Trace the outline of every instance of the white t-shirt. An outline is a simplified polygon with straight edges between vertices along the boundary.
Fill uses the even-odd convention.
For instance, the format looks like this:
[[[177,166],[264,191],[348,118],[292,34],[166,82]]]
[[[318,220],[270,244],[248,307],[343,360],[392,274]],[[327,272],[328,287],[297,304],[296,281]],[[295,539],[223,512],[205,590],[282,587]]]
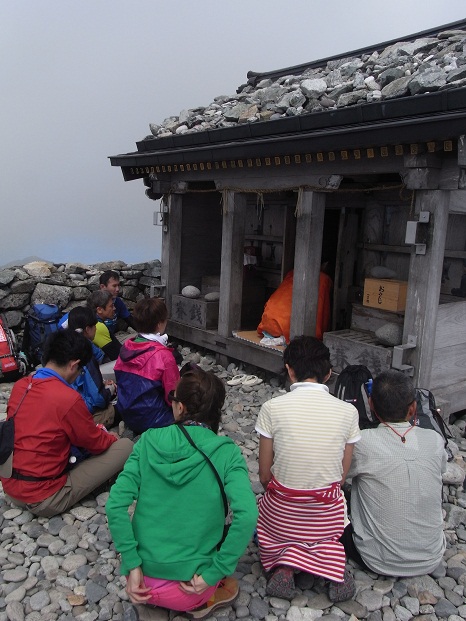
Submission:
[[[263,436],[273,440],[274,459],[272,469],[273,476],[283,485],[295,489],[317,489],[342,480],[342,462],[345,444],[357,442],[361,438],[358,422],[358,413],[355,407],[330,395],[326,385],[310,382],[299,382],[292,385],[289,393],[267,401],[261,408],[256,425],[256,431]]]

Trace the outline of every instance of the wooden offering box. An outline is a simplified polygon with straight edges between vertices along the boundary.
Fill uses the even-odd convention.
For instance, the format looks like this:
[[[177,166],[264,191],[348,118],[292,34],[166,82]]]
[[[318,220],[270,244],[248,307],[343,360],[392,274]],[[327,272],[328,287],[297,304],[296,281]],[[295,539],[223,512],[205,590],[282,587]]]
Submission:
[[[406,304],[407,287],[408,283],[404,281],[389,279],[382,279],[366,278],[364,286],[363,305],[369,307],[382,309],[395,312],[404,311]]]
[[[219,301],[206,301],[202,298],[194,299],[175,294],[172,297],[172,307],[171,318],[176,321],[200,328],[207,329],[217,329],[218,321],[219,305]]]

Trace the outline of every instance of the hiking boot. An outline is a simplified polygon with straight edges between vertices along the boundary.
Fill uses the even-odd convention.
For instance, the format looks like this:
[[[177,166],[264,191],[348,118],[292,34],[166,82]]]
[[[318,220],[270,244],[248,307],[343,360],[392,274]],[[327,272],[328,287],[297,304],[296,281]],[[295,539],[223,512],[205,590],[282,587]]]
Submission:
[[[220,582],[218,587],[210,599],[203,605],[184,614],[194,619],[203,619],[211,615],[216,610],[221,607],[227,606],[234,602],[238,596],[239,592],[239,588],[238,581],[231,577],[227,577]]]
[[[279,566],[273,573],[267,583],[266,590],[267,595],[285,599],[290,599],[293,597],[295,589],[294,572],[293,568],[288,566]]]
[[[330,582],[329,586],[328,597],[333,603],[342,602],[351,599],[355,595],[356,589],[354,578],[351,574],[348,569],[345,569],[343,582]]]

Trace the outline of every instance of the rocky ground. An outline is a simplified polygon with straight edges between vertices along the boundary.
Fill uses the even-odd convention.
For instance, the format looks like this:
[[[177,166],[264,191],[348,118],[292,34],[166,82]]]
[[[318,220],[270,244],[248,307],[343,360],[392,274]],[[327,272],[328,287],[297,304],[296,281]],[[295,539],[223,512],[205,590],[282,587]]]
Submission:
[[[125,578],[119,576],[119,561],[108,530],[105,509],[108,492],[86,498],[67,513],[50,519],[37,518],[28,512],[8,505],[0,490],[0,621],[96,621],[135,621],[137,617],[124,591]],[[404,579],[382,577],[351,567],[357,586],[357,593],[352,600],[334,605],[328,600],[326,585],[304,574],[298,574],[295,597],[291,601],[265,596],[265,579],[260,566],[257,547],[252,542],[240,560],[235,576],[240,580],[241,593],[233,606],[215,612],[215,617],[224,621],[239,619],[264,619],[268,621],[311,621],[324,615],[328,621],[364,619],[371,621],[434,621],[438,618],[459,621],[466,618],[466,494],[463,488],[464,472],[462,455],[466,453],[466,440],[462,438],[466,422],[466,417],[453,425],[455,459],[450,463],[444,487],[445,534],[448,542],[443,565],[435,575]],[[259,373],[266,381],[253,387],[240,386],[228,387],[221,432],[231,436],[241,448],[248,465],[252,485],[256,494],[261,494],[258,472],[258,441],[253,426],[261,404],[284,390],[276,377],[267,377]],[[200,354],[185,347],[182,351],[185,361],[192,359],[206,369],[210,369],[226,380],[239,371],[232,363],[227,369],[216,365],[213,356]],[[0,412],[4,412],[12,384],[0,384]],[[168,621],[169,611],[156,609],[150,615],[159,621]],[[184,618],[171,613],[170,621]],[[250,373],[255,369],[239,369]]]

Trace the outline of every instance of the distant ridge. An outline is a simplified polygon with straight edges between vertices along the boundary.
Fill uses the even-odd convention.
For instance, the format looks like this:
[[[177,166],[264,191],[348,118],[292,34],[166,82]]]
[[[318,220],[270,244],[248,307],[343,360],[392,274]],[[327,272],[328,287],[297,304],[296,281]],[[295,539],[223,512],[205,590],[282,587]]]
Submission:
[[[7,263],[1,266],[0,265],[0,269],[3,269],[13,267],[21,267],[28,263],[35,261],[44,261],[48,263],[52,263],[52,262],[45,259],[40,258],[36,256],[30,256],[23,259],[14,260]]]

